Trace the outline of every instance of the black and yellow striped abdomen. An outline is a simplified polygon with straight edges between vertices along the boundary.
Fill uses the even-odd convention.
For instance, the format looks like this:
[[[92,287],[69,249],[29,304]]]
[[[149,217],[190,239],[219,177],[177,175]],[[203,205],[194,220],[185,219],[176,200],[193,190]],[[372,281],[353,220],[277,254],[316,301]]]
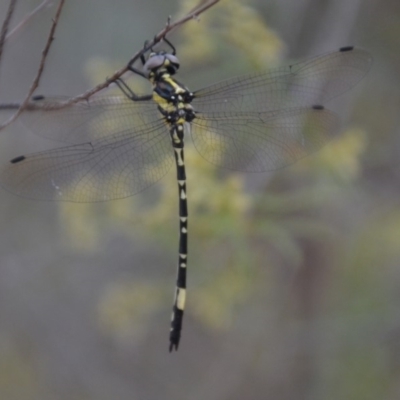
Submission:
[[[190,103],[192,95],[187,88],[176,81],[166,71],[165,71],[149,77],[154,86],[153,91],[153,100],[157,103],[159,111],[164,117],[169,130],[172,146],[174,152],[177,175],[179,199],[179,252],[177,277],[175,295],[171,320],[170,343],[170,351],[178,348],[181,334],[183,317],[186,299],[186,278],[188,251],[188,212],[187,201],[186,178],[184,154],[184,129],[185,123],[191,122],[195,116],[193,109]]]

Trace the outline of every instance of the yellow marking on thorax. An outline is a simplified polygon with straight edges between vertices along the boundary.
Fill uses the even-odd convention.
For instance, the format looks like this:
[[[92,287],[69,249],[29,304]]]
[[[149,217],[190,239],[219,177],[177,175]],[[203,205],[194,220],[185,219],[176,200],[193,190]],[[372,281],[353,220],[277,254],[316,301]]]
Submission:
[[[160,96],[154,89],[152,97],[155,103],[157,103],[162,110],[168,113],[177,112],[175,111],[193,108],[189,104],[183,103],[181,94],[185,93],[186,89],[176,82],[168,73],[164,73],[160,80],[171,86],[173,89],[178,101],[177,105],[172,104],[172,102]],[[176,121],[179,130],[183,130],[183,125],[186,121],[183,115]],[[158,84],[152,78],[151,81],[153,84],[155,90]]]
[[[162,79],[173,87],[176,94],[185,93],[185,89],[181,86],[168,74],[164,74],[162,78]]]
[[[153,92],[153,99],[164,111],[168,112],[172,112],[176,111],[176,107],[165,99],[159,95],[154,91]]]

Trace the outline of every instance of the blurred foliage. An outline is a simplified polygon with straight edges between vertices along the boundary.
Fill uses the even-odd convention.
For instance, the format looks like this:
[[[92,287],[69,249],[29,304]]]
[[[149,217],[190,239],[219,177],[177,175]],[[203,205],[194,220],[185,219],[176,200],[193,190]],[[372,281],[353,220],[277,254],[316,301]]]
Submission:
[[[208,163],[188,144],[185,151],[188,183],[189,219],[188,303],[183,336],[187,338],[199,335],[208,346],[190,346],[177,356],[180,363],[155,357],[148,346],[137,370],[125,365],[127,381],[136,387],[143,383],[176,394],[164,398],[190,398],[194,387],[208,372],[223,386],[232,369],[236,385],[225,398],[264,398],[289,399],[306,398],[363,400],[381,398],[398,399],[400,324],[399,304],[400,216],[398,184],[398,130],[397,91],[400,60],[393,49],[398,48],[398,26],[385,22],[399,20],[400,10],[393,1],[377,5],[374,26],[365,22],[364,36],[370,35],[387,63],[383,76],[371,75],[367,78],[373,88],[357,102],[354,113],[363,125],[352,124],[325,148],[288,168],[260,176],[221,172]],[[225,0],[201,16],[199,21],[191,21],[175,33],[182,67],[193,72],[194,78],[217,66],[223,76],[231,76],[236,68],[261,69],[277,64],[288,45],[265,21],[270,4],[253,1]],[[178,230],[176,172],[172,171],[147,194],[99,205],[59,203],[59,218],[64,240],[77,255],[99,253],[113,234],[119,240],[124,236],[128,243],[139,235],[155,249],[162,249],[166,271],[177,256]],[[135,348],[135,353],[117,360],[135,360],[161,311],[172,306],[173,282],[125,273],[108,276],[105,284],[96,288],[96,328],[120,350]],[[39,380],[30,358],[20,355],[11,345],[2,349],[0,393],[2,398],[34,398]],[[321,10],[298,2],[285,1],[283,13],[289,24],[299,18],[307,28],[310,17],[324,24],[328,19]],[[95,85],[126,61],[95,57],[88,58],[86,73]],[[223,344],[240,326],[242,337],[226,355]],[[140,93],[149,93],[148,81],[133,78],[127,83]],[[26,258],[10,257],[7,263],[34,264],[36,258],[27,253]],[[196,5],[199,1],[179,1],[178,15],[182,15]],[[96,279],[81,280],[82,267],[74,279],[85,287],[82,308],[86,305],[86,284]],[[241,343],[255,331],[260,334],[251,347]],[[19,247],[25,246],[26,236],[17,237]],[[9,291],[20,301],[20,294],[10,285]],[[253,387],[262,388],[258,397],[250,393]],[[110,357],[114,371],[117,364],[115,352]],[[248,382],[242,393],[239,389],[241,380]],[[23,386],[30,387],[32,396],[23,392]],[[194,323],[197,329],[187,332],[186,327]],[[207,394],[218,385],[210,383]],[[106,94],[120,93],[113,87]],[[73,302],[74,314],[81,310]],[[322,2],[324,7],[338,3]],[[178,376],[171,379],[171,370]]]
[[[188,65],[204,65],[216,59],[217,54],[223,45],[230,44],[234,49],[238,59],[238,51],[243,53],[241,58],[251,64],[252,68],[264,68],[268,65],[277,63],[284,50],[284,44],[277,34],[269,27],[265,23],[255,9],[250,6],[251,1],[235,0],[220,2],[211,12],[203,14],[198,22],[185,24],[181,30],[180,35],[183,39],[179,47],[179,53]],[[195,0],[180,0],[180,15],[184,15],[192,9],[199,2]],[[218,42],[224,38],[225,43]],[[231,63],[230,59],[224,62]]]
[[[142,282],[121,281],[112,283],[105,291],[99,304],[99,318],[100,328],[104,333],[115,341],[117,346],[125,347],[128,343],[132,344],[135,340],[140,342],[148,333],[147,329],[151,326],[146,321],[157,309],[160,303],[166,299],[163,293],[165,290],[165,286],[157,285],[153,282],[150,283]],[[172,297],[168,296],[169,300]]]
[[[1,376],[0,381],[0,396],[5,399],[17,398],[22,400],[27,399],[31,399],[33,395],[36,396],[39,391],[38,379],[39,377],[28,357],[22,354],[13,342],[12,338],[7,338],[2,337],[3,347],[0,351],[1,356],[0,367],[0,372]],[[5,341],[8,345],[7,350],[4,345]],[[18,381],[18,385],[14,384]]]

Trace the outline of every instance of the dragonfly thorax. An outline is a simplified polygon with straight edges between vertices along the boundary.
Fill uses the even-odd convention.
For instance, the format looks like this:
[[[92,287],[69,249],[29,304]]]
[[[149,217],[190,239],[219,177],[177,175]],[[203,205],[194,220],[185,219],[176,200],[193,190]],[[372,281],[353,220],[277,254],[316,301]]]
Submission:
[[[179,67],[179,60],[172,54],[163,52],[156,53],[151,53],[143,68],[150,69],[148,78],[153,85],[153,99],[157,104],[159,110],[169,124],[182,124],[185,122],[191,122],[195,117],[195,113],[191,104],[194,97],[193,93],[184,85],[172,77]]]

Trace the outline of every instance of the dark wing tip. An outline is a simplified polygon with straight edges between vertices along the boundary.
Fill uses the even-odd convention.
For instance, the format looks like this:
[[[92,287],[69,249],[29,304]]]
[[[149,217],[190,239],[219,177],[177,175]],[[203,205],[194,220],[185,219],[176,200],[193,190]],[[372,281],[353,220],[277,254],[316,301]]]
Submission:
[[[346,52],[354,50],[354,46],[344,46],[346,47],[342,47],[338,50],[341,52]]]
[[[322,105],[314,105],[313,104],[312,109],[317,110],[323,110],[326,108]]]
[[[31,97],[32,101],[37,101],[44,100],[45,98],[45,96],[43,95],[36,95]]]
[[[10,163],[15,164],[20,162],[26,159],[26,157],[22,155],[23,156],[20,156],[16,157],[11,160],[10,159]]]

